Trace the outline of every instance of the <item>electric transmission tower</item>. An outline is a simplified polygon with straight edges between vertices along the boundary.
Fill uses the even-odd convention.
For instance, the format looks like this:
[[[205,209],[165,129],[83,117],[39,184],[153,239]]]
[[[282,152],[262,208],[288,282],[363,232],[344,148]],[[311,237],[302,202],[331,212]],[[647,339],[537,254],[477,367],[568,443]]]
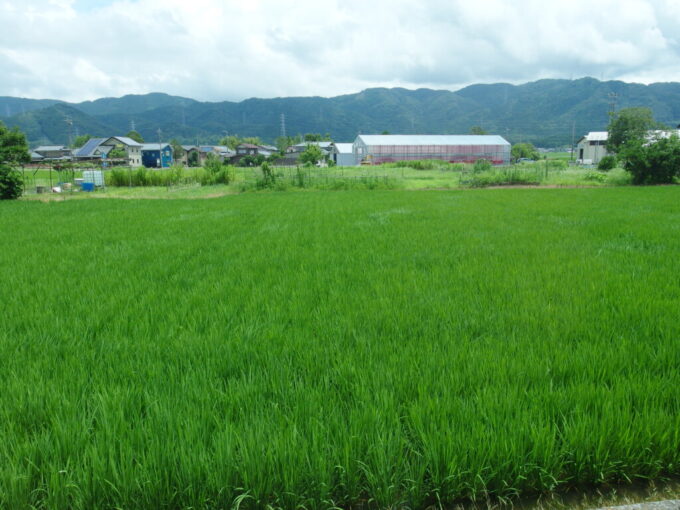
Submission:
[[[280,117],[280,136],[284,138],[286,137],[286,133],[285,114],[281,112]]]
[[[610,92],[608,95],[609,99],[609,111],[608,113],[610,118],[613,118],[616,114],[617,104],[618,98],[618,94],[614,92]]]

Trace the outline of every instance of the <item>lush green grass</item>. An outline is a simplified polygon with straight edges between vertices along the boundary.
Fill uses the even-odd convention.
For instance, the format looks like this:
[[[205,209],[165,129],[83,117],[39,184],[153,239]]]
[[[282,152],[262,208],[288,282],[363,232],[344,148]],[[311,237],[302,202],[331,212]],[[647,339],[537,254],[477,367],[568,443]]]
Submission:
[[[294,508],[423,506],[491,496],[504,498],[571,487],[680,474],[680,272],[680,187],[555,190],[391,191],[242,194],[211,200],[102,200],[0,203],[0,303],[0,508],[180,508],[279,507]]]
[[[549,159],[537,162],[505,167],[495,167],[488,171],[474,173],[472,165],[454,164],[436,161],[417,161],[408,166],[403,162],[378,166],[313,168],[273,167],[275,182],[263,186],[263,174],[259,168],[224,167],[232,180],[226,187],[230,193],[267,189],[277,191],[297,190],[421,189],[457,189],[469,187],[480,187],[518,185],[586,187],[630,185],[631,175],[619,168],[606,173],[594,169],[570,166],[564,161]],[[119,169],[107,172],[107,190],[98,190],[98,196],[124,196],[151,197],[187,195],[187,190],[211,183],[214,179],[204,168],[174,168],[160,171]],[[36,173],[26,172],[26,188],[28,196],[35,195],[36,185],[49,186],[49,172],[40,170]],[[206,190],[193,190],[188,195],[212,195],[222,192],[223,184],[219,184],[220,191],[214,191],[215,185],[206,186]],[[56,172],[52,172],[52,184],[56,185],[59,178]],[[75,186],[70,197],[78,194]],[[71,174],[65,174],[66,180],[72,180]],[[144,181],[144,186],[139,186],[140,179]],[[46,199],[45,195],[39,195],[39,199]]]

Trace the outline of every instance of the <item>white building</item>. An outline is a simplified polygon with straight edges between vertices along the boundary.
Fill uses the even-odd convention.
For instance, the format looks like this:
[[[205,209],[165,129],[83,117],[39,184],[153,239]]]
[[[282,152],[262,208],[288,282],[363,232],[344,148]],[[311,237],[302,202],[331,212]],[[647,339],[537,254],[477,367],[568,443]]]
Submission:
[[[496,165],[510,164],[511,146],[509,142],[499,135],[359,135],[353,144],[353,151],[356,164],[378,164],[391,162],[435,159],[455,163],[473,163],[481,159],[485,159]]]
[[[609,154],[606,149],[606,145],[608,138],[608,132],[604,131],[605,132],[590,132],[579,140],[576,147],[576,155],[577,163],[588,165],[597,165],[603,157]]]
[[[597,165],[603,157],[610,154],[607,150],[606,145],[608,138],[608,132],[590,132],[578,141],[576,148],[577,163],[585,165]],[[651,130],[647,132],[646,139],[650,143],[663,138],[668,138],[673,135],[680,136],[680,130],[676,129],[670,130]]]
[[[353,143],[333,143],[331,147],[331,157],[334,162],[337,166],[355,166],[356,163],[353,151]]]

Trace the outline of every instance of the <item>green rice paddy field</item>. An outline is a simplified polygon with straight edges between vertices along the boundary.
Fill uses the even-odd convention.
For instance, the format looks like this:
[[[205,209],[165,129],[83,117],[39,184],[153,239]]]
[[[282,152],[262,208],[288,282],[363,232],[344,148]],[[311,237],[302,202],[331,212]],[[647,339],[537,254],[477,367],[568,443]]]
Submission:
[[[489,498],[505,501],[533,494],[680,476],[680,187],[640,188],[252,193],[207,200],[126,200],[104,199],[0,203],[0,508],[94,509],[313,508],[421,508]]]

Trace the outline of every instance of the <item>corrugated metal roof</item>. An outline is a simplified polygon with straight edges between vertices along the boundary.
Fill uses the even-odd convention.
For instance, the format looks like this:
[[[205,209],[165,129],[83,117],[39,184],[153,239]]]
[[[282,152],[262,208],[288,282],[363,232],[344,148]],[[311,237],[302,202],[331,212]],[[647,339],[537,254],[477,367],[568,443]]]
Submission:
[[[36,152],[57,151],[65,150],[68,149],[64,146],[40,146],[33,150]]]
[[[334,143],[334,147],[335,146],[338,153],[343,154],[352,154],[353,152],[353,144],[351,143]]]
[[[296,147],[305,147],[305,148],[309,145],[316,145],[320,147],[326,149],[330,147],[333,143],[334,142],[328,141],[305,141],[307,142],[302,142],[295,145],[293,146]],[[277,150],[276,148],[273,149]]]
[[[466,145],[510,145],[510,143],[502,137],[498,135],[358,135],[357,140],[361,139],[366,145]]]
[[[604,131],[606,132],[590,132],[582,138],[586,140],[587,141],[607,141],[608,139],[608,132]]]
[[[79,149],[76,150],[74,154],[75,157],[91,157],[93,153],[97,148],[100,144],[106,140],[105,138],[92,138],[87,141],[85,145]]]
[[[111,139],[115,139],[128,146],[139,147],[143,144],[141,144],[132,139],[128,137],[119,136],[115,136],[110,138]]]
[[[149,151],[158,150],[159,148],[159,143],[146,143],[141,145],[141,150],[145,151]],[[169,143],[162,143],[160,144],[163,150],[168,147],[169,147]]]

